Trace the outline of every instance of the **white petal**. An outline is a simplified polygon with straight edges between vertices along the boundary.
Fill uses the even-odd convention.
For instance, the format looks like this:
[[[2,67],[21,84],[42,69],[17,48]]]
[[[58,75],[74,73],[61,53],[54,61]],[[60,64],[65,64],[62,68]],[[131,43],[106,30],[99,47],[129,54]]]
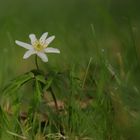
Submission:
[[[15,43],[20,46],[27,49],[32,49],[32,45],[26,43],[16,40]]]
[[[47,38],[45,42],[45,46],[48,46],[55,38],[55,36],[50,36],[52,37]]]
[[[47,62],[48,60],[48,59],[45,53],[41,52],[37,52],[37,55],[41,58],[43,62]]]
[[[31,41],[32,46],[37,40],[36,36],[34,35],[36,34],[30,34],[29,37]]]
[[[49,48],[45,48],[44,51],[47,53],[60,53],[60,50],[56,48],[55,48],[47,47]]]
[[[44,32],[46,33],[43,33],[39,40],[39,42],[43,45],[44,44],[48,34],[48,32]]]
[[[29,50],[24,54],[23,59],[26,59],[31,56],[31,55],[36,53],[34,49],[30,49],[32,50]]]

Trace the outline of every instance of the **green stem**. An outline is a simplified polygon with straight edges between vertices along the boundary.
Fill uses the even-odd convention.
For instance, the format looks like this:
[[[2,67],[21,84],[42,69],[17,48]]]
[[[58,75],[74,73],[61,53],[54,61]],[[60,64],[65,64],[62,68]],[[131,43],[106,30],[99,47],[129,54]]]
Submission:
[[[59,110],[56,98],[54,93],[51,87],[50,86],[50,91],[55,104],[56,111],[59,113]]]
[[[50,87],[50,90],[52,97],[53,98],[55,105],[55,107],[59,117],[61,117],[59,116],[61,114],[59,113],[59,107],[58,108],[57,100],[53,91],[53,92],[52,87]],[[58,122],[58,124],[60,129],[60,133],[64,136],[64,129],[63,129],[63,126],[61,125],[61,120],[60,120],[60,122]],[[63,139],[62,137],[61,139]],[[59,118],[59,119],[61,119]]]
[[[36,54],[35,56],[35,63],[37,70],[39,70],[38,59]]]

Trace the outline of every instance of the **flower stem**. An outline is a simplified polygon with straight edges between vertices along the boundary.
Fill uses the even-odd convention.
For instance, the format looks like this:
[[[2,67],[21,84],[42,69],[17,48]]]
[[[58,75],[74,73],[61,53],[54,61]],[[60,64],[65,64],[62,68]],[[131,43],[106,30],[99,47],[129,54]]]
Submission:
[[[56,98],[54,93],[51,87],[50,86],[50,91],[55,104],[56,111],[59,113],[59,110]]]
[[[35,56],[35,63],[37,70],[39,70],[38,59],[36,54]]]
[[[59,108],[57,102],[57,100],[53,91],[52,87],[50,87],[50,91],[55,104],[55,107],[58,114],[56,115],[58,115],[60,120],[59,119],[60,122],[58,122],[59,127],[61,135],[64,136],[64,129],[61,123],[61,122]],[[62,139],[62,138],[61,137],[61,139]]]

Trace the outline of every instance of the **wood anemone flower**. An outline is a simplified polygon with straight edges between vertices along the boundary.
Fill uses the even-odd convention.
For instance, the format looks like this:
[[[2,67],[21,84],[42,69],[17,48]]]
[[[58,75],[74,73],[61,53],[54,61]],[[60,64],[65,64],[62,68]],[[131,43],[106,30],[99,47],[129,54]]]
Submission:
[[[16,40],[15,43],[20,46],[28,50],[29,51],[26,51],[23,57],[23,59],[27,59],[28,58],[32,55],[35,54],[39,57],[40,57],[43,62],[48,62],[48,58],[46,54],[47,53],[60,53],[60,50],[56,48],[48,47],[49,44],[54,40],[55,36],[51,36],[47,38],[48,32],[44,32],[46,33],[43,33],[39,40],[36,38],[35,34],[30,34],[29,37],[31,41],[31,44],[26,43]]]

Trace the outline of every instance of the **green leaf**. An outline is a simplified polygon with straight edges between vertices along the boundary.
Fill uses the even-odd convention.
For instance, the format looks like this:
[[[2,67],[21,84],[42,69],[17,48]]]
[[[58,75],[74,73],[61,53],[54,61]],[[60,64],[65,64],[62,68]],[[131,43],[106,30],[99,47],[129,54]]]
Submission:
[[[5,113],[1,107],[0,105],[0,124],[3,126],[7,127],[9,123],[7,117]]]
[[[46,84],[46,80],[44,76],[42,75],[37,75],[35,78],[39,81],[44,84]]]
[[[34,74],[31,72],[24,74],[15,78],[15,79],[11,81],[9,85],[4,88],[3,93],[5,94],[12,93],[16,91],[23,85],[30,80],[34,78]]]
[[[33,97],[34,101],[33,99],[33,104],[35,108],[33,109],[37,109],[36,108],[41,101],[42,93],[42,91],[40,83],[36,78],[35,80],[35,86],[34,99]]]
[[[42,89],[45,91],[50,88],[51,85],[53,81],[53,77],[49,77],[46,82],[46,84],[44,88]]]

